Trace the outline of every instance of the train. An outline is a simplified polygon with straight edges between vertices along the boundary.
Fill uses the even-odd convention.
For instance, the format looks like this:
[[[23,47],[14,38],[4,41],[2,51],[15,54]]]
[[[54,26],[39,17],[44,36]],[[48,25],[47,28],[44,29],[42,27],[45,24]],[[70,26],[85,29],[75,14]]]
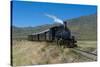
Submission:
[[[76,45],[77,42],[75,38],[76,37],[72,35],[70,30],[69,29],[67,25],[67,21],[63,21],[63,24],[56,26],[50,27],[50,28],[43,31],[42,32],[34,33],[30,35],[28,35],[28,40],[31,41],[45,41],[52,42],[56,42],[57,44],[58,45],[70,48],[77,47],[77,43]]]

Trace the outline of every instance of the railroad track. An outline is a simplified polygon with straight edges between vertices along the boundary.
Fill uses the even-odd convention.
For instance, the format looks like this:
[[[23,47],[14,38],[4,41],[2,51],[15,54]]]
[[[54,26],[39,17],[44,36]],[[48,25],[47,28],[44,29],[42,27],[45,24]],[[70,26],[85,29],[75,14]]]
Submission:
[[[70,49],[73,50],[75,52],[80,54],[92,60],[96,61],[97,59],[97,54],[91,53],[87,51],[81,50],[77,48],[73,48],[75,49]]]

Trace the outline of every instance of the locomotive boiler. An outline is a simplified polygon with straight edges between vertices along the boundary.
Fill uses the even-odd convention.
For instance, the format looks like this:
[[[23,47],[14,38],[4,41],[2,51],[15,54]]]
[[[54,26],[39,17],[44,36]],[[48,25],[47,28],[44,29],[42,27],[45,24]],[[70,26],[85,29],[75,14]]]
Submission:
[[[71,32],[67,26],[67,22],[65,21],[64,20],[63,24],[56,26],[50,27],[50,28],[45,30],[41,32],[34,33],[30,35],[28,35],[28,40],[33,41],[49,41],[54,42],[54,40],[57,44],[58,45],[62,46],[62,44],[65,48],[66,47],[72,48],[77,46],[76,42],[78,41],[75,40],[75,36],[73,36],[72,37]]]

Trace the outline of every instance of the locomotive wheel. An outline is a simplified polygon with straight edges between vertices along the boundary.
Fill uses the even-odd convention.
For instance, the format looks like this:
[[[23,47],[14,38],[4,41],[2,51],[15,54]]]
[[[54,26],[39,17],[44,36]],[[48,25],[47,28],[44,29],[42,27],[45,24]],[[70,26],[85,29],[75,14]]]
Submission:
[[[77,44],[74,44],[74,47],[78,47]]]
[[[71,46],[71,45],[70,41],[66,41],[66,47],[70,48]]]
[[[67,48],[65,47],[69,48],[77,47],[77,44],[76,44],[70,40],[66,40],[68,41],[62,39],[62,38],[58,39],[57,38],[56,42],[59,47],[61,47],[61,46],[65,48]]]
[[[76,46],[78,45],[72,42],[70,42],[69,47],[70,48],[78,47]]]

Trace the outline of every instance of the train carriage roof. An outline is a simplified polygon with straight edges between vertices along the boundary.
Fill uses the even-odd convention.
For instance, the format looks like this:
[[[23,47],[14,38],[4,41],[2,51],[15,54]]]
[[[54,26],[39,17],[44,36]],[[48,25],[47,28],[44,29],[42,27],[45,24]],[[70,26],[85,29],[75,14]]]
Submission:
[[[47,32],[51,29],[47,29],[45,30],[40,32],[32,33],[32,35],[35,35]]]
[[[51,29],[56,28],[60,26],[62,26],[62,24],[52,24],[52,25],[47,28],[48,29],[40,30],[42,31],[32,33],[31,35],[35,35],[47,32]]]

